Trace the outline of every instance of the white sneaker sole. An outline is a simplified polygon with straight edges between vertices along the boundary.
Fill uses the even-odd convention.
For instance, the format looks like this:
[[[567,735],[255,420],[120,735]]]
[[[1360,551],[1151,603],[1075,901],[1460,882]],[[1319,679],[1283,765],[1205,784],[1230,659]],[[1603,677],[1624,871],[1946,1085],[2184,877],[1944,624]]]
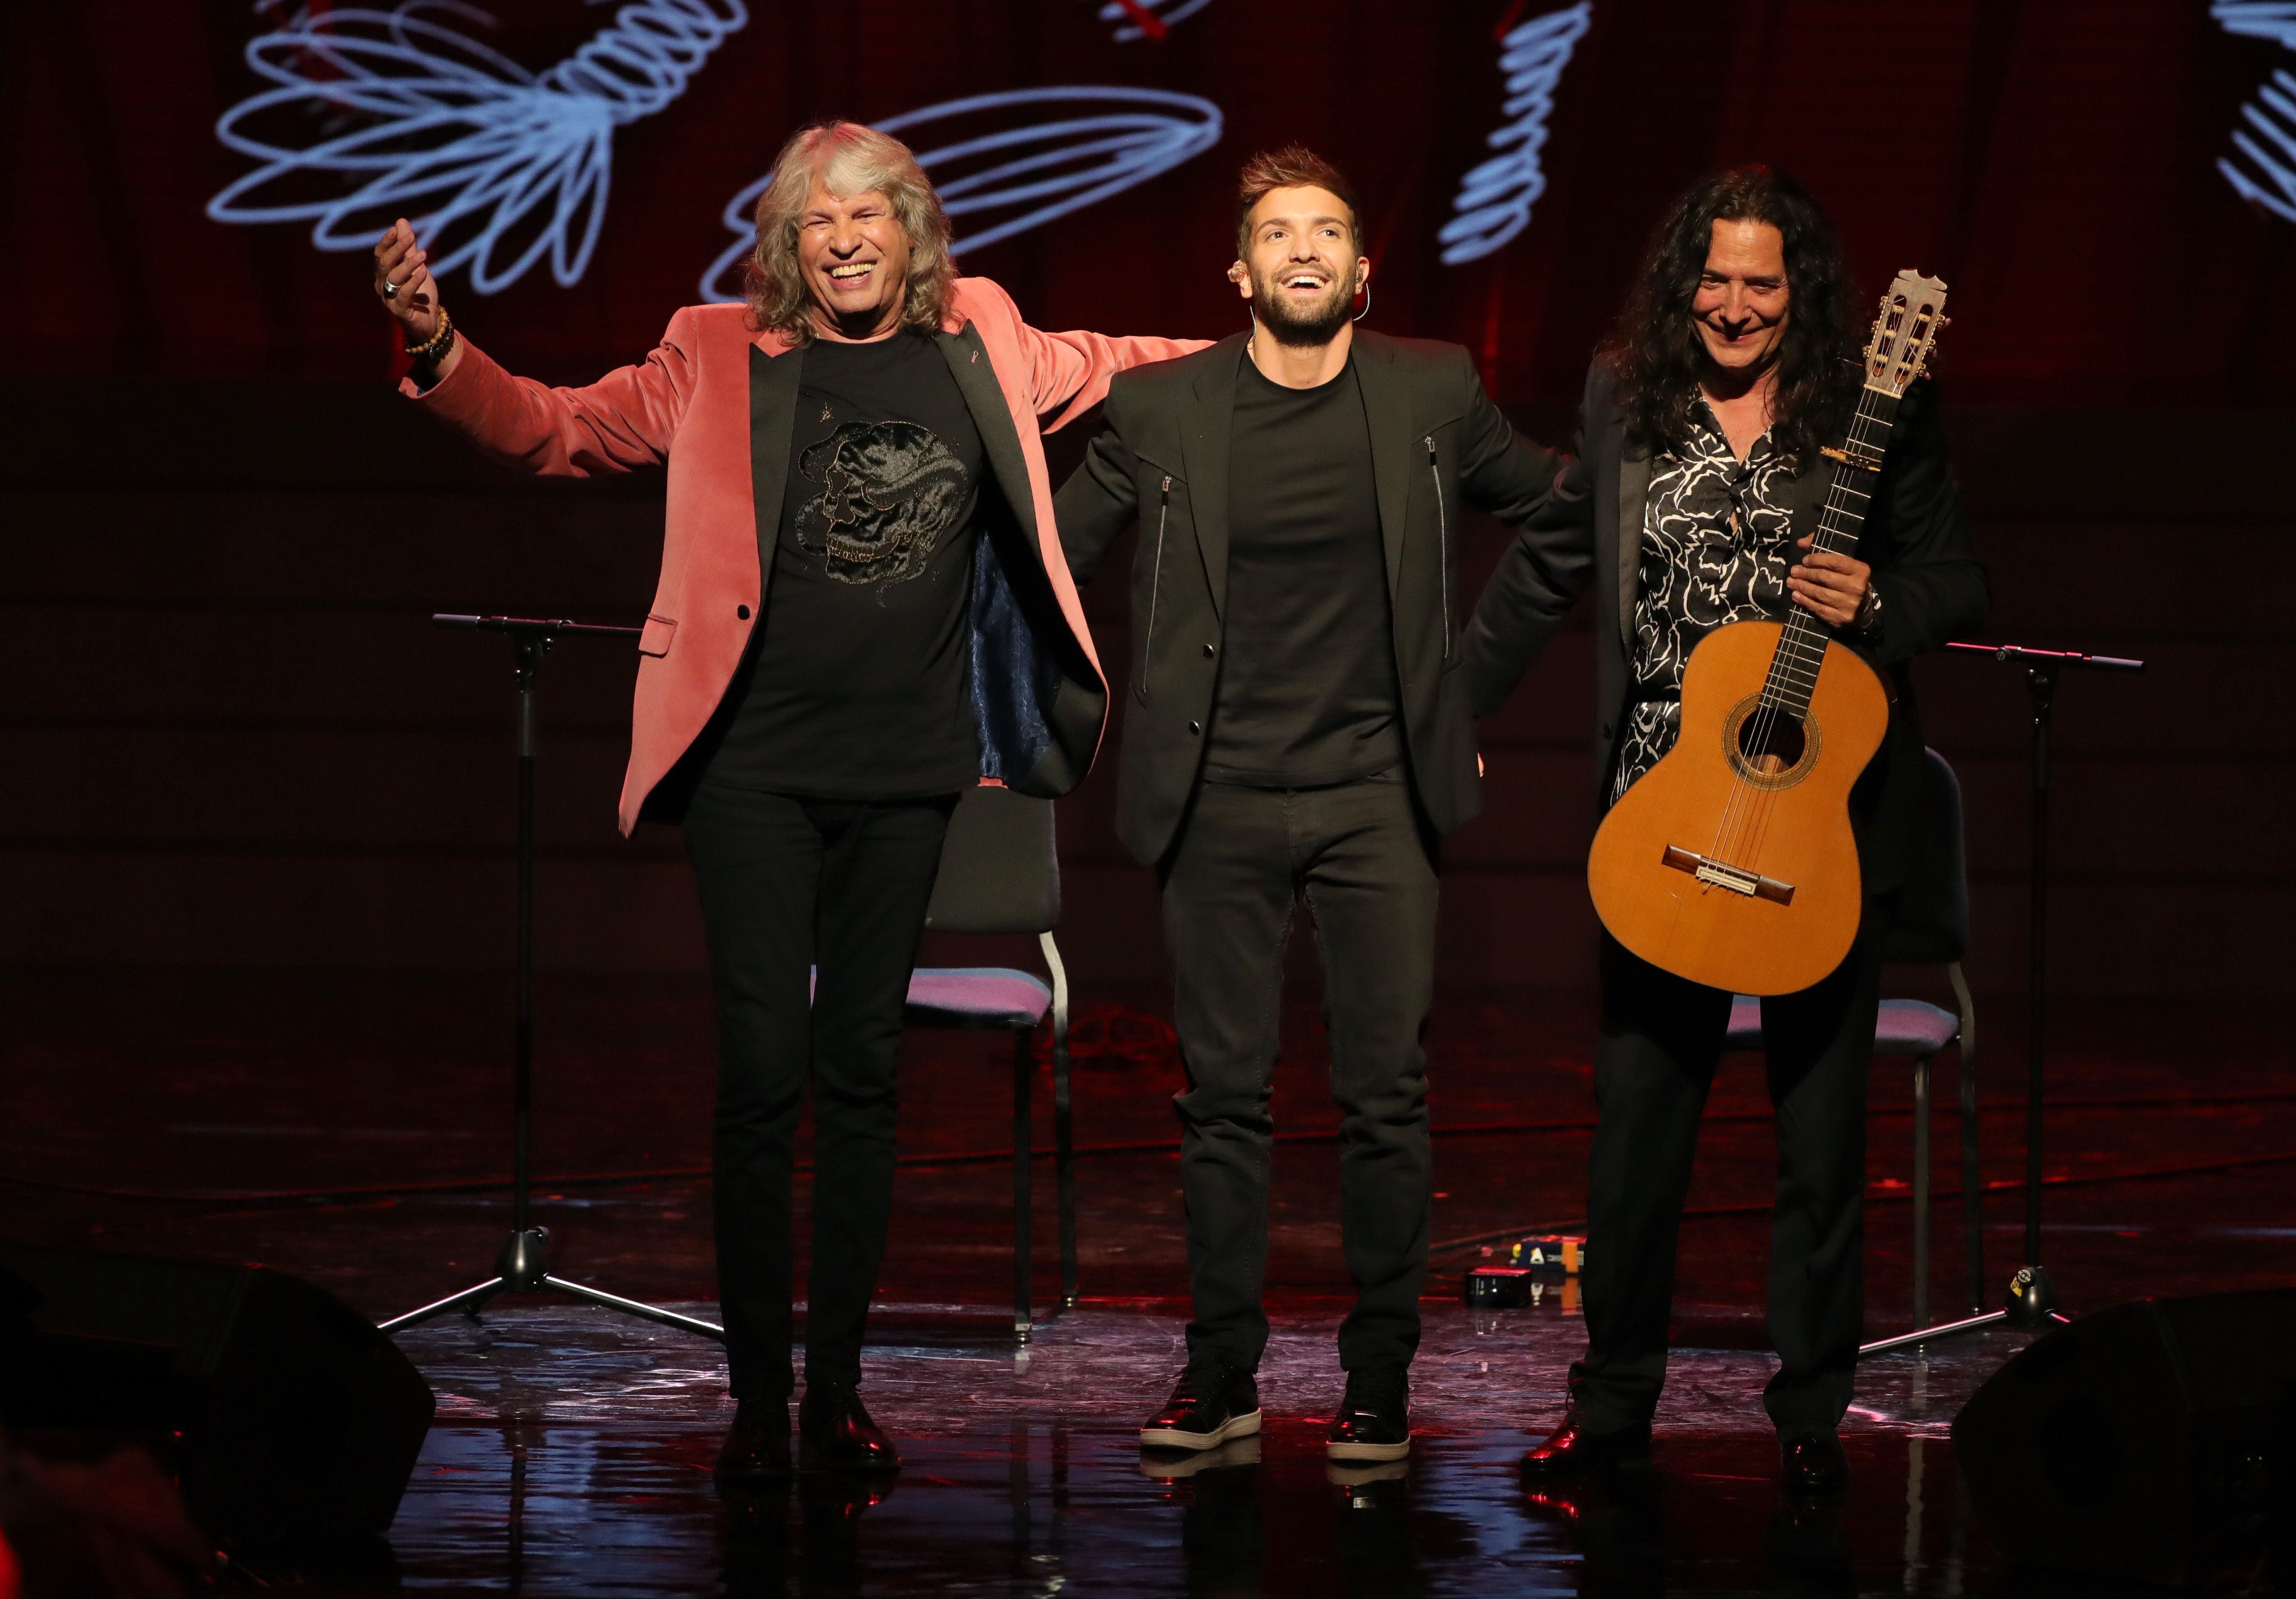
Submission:
[[[1256,1410],[1231,1417],[1218,1428],[1206,1432],[1192,1432],[1177,1429],[1143,1428],[1138,1435],[1143,1448],[1163,1448],[1198,1451],[1214,1448],[1228,1439],[1259,1433],[1261,1428],[1261,1411]]]
[[[1188,1453],[1173,1448],[1143,1449],[1139,1457],[1139,1470],[1149,1479],[1168,1484],[1189,1480],[1200,1473],[1261,1463],[1261,1437],[1256,1433],[1232,1439],[1215,1449]],[[1400,1471],[1400,1466],[1352,1468],[1360,1471]]]
[[[1408,1439],[1398,1443],[1388,1444],[1327,1442],[1327,1457],[1333,1461],[1362,1461],[1379,1462],[1398,1460],[1406,1457],[1411,1450]]]

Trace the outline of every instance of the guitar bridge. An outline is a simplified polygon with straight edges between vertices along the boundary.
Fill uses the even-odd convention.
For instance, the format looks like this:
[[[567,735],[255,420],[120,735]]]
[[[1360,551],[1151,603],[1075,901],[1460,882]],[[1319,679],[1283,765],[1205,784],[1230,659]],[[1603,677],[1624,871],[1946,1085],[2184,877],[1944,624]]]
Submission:
[[[1795,890],[1792,885],[1674,846],[1666,847],[1661,865],[1690,874],[1702,883],[1719,887],[1749,898],[1759,898],[1781,905],[1791,905]]]

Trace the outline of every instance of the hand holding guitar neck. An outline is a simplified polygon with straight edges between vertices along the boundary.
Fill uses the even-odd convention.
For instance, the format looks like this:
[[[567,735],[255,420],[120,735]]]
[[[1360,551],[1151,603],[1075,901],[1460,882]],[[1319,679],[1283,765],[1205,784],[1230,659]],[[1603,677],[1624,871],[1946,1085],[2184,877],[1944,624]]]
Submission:
[[[1787,587],[1796,603],[1839,629],[1854,625],[1871,584],[1871,567],[1844,553],[1813,548],[1814,536],[1799,540],[1796,547],[1807,553],[1788,572]]]

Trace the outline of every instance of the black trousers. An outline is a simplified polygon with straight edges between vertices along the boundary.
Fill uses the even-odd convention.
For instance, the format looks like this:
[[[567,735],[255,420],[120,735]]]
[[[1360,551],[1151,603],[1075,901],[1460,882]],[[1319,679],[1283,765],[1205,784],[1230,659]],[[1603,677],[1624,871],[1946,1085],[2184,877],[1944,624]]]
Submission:
[[[684,840],[696,873],[712,971],[719,1042],[718,1090],[713,1131],[715,1236],[732,1391],[738,1398],[785,1398],[792,1390],[792,1146],[806,1082],[813,1080],[816,1134],[806,1371],[808,1382],[858,1382],[865,1315],[883,1253],[891,1203],[898,1049],[906,995],[955,797],[877,802],[805,799],[700,784],[683,818]]]
[[[1186,1332],[1191,1358],[1213,1353],[1255,1371],[1269,1333],[1261,1300],[1267,1251],[1272,1074],[1277,1054],[1284,957],[1296,904],[1304,900],[1314,920],[1324,978],[1333,1095],[1341,1112],[1341,1247],[1358,1299],[1339,1332],[1341,1364],[1349,1371],[1410,1361],[1419,1340],[1418,1297],[1425,1276],[1431,1173],[1423,1037],[1431,1002],[1438,883],[1431,846],[1400,772],[1332,787],[1289,791],[1204,783],[1162,872],[1164,930],[1176,972],[1176,1021],[1188,1087],[1174,1099],[1182,1128],[1181,1174],[1194,1316]]]
[[[1599,1119],[1590,1160],[1587,1259],[1582,1287],[1589,1349],[1570,1371],[1570,1391],[1598,1429],[1650,1420],[1664,1383],[1679,1224],[1702,1117],[1727,1027],[1732,996],[1669,974],[1634,955],[1604,933],[1601,945],[1602,1014],[1594,1072]],[[1857,943],[1837,972],[1806,991],[1762,1000],[1768,1089],[1776,1114],[1778,1173],[1767,1283],[1768,1328],[1781,1364],[1766,1389],[1765,1406],[1782,1434],[1833,1430],[1849,1405],[1862,1326],[1862,1246],[1867,1087],[1878,1001],[1881,935],[1895,900],[1869,898]]]

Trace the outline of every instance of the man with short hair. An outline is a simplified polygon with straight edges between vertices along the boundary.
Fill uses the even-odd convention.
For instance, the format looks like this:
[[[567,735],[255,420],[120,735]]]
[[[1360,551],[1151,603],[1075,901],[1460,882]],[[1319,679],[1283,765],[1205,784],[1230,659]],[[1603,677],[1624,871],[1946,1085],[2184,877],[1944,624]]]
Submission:
[[[1931,382],[1917,381],[1903,398],[1853,556],[1814,549],[1811,537],[1833,476],[1822,453],[1843,439],[1860,382],[1849,280],[1834,230],[1801,184],[1754,165],[1716,175],[1688,190],[1657,231],[1611,345],[1593,363],[1585,389],[1578,464],[1505,554],[1475,611],[1467,653],[1476,715],[1496,710],[1584,586],[1595,590],[1597,803],[1607,808],[1672,749],[1680,727],[1683,674],[1693,650],[1720,626],[1808,611],[1892,683],[1888,734],[1849,798],[1866,905],[1856,944],[1838,970],[1809,988],[1760,1002],[1780,1162],[1769,1268],[1768,1327],[1780,1363],[1765,1392],[1789,1489],[1829,1496],[1848,1480],[1838,1427],[1850,1400],[1861,1327],[1866,1094],[1873,1054],[1881,947],[1920,831],[1923,743],[1906,663],[1982,621],[1988,586],[1963,527]],[[1600,1118],[1590,1157],[1585,1357],[1571,1367],[1567,1414],[1521,1464],[1534,1478],[1586,1473],[1645,1461],[1666,1366],[1677,1238],[1702,1113],[1728,1026],[1733,997],[1645,963],[1604,932],[1600,944],[1601,1019],[1593,1076]]]
[[[1407,1370],[1418,1341],[1431,1185],[1423,1034],[1431,1002],[1438,840],[1480,808],[1479,776],[1464,692],[1456,557],[1463,504],[1520,521],[1546,496],[1560,458],[1519,438],[1488,399],[1464,348],[1356,331],[1349,305],[1370,286],[1358,210],[1346,180],[1327,161],[1297,147],[1252,158],[1242,173],[1233,281],[1254,326],[1186,358],[1125,373],[1111,385],[1103,432],[1055,503],[1070,570],[1087,581],[1126,527],[1141,526],[1132,578],[1133,663],[1120,762],[1118,832],[1133,856],[1159,872],[1186,1091],[1177,1095],[1193,1302],[1186,1371],[1140,1439],[1147,1447],[1206,1449],[1259,1428],[1255,1373],[1269,1332],[1261,1299],[1283,953],[1298,902],[1312,914],[1323,958],[1334,1095],[1342,1111],[1341,1241],[1358,1297],[1339,1335],[1348,1386],[1327,1443],[1334,1459],[1393,1460],[1409,1452]]]
[[[642,637],[622,831],[645,817],[680,824],[701,898],[720,1037],[713,1151],[715,1231],[735,1416],[716,1468],[724,1480],[783,1477],[791,1469],[792,1144],[808,1077],[814,1083],[816,1171],[800,1446],[811,1465],[875,1472],[900,1464],[857,1395],[865,1318],[886,1242],[892,1189],[897,1054],[906,989],[950,812],[962,791],[988,781],[1046,799],[1070,791],[1090,767],[1105,720],[1106,689],[1056,535],[1037,418],[1058,409],[1057,426],[1095,404],[1116,369],[1199,348],[1201,342],[1037,332],[991,281],[956,275],[943,207],[910,151],[892,136],[849,122],[822,122],[791,136],[758,203],[749,304],[680,309],[648,360],[575,390],[515,378],[458,337],[404,219],[377,243],[375,291],[400,323],[415,366],[406,390],[497,458],[533,472],[586,477],[667,462],[668,504],[660,584]]]

